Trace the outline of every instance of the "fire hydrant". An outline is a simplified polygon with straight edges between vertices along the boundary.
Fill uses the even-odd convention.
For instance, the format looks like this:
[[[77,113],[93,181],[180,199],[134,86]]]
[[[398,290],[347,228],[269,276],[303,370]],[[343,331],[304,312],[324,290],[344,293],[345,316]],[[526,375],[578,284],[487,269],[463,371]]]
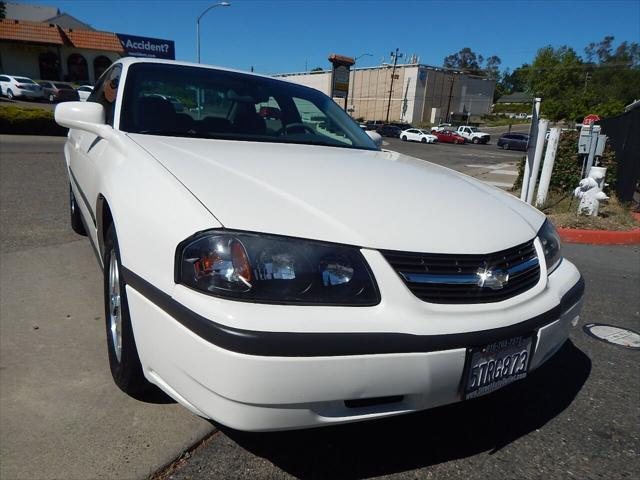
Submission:
[[[589,172],[588,176],[580,181],[578,186],[574,191],[574,196],[580,199],[578,210],[578,214],[584,214],[592,216],[597,216],[600,202],[609,198],[602,190],[604,186],[604,181],[606,173],[606,168],[602,167],[592,167]]]

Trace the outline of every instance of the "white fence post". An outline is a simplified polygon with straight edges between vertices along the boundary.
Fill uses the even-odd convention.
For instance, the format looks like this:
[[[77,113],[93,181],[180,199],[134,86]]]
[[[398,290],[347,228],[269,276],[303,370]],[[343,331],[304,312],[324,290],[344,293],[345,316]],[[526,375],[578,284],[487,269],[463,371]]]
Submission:
[[[548,127],[549,121],[544,119],[539,121],[535,151],[534,160],[531,169],[526,202],[530,204],[532,203],[539,170],[544,146],[546,132]]]
[[[536,206],[539,207],[544,204],[547,198],[550,181],[554,165],[561,132],[561,128],[552,128],[548,142],[544,160],[544,162],[540,178],[536,200]]]
[[[525,166],[521,192],[521,200],[526,201],[528,193],[530,180],[531,170],[535,154],[535,140],[537,136],[538,123],[540,111],[541,98],[535,98],[533,104],[531,125],[529,135],[529,143],[527,147],[527,158],[525,162]]]

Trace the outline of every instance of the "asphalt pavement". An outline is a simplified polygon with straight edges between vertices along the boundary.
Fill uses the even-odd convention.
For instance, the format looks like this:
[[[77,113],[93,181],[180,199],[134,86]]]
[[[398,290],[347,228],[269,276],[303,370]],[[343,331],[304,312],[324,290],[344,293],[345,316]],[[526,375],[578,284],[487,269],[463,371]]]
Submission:
[[[62,152],[63,138],[0,136],[0,478],[143,478],[159,470],[158,476],[176,478],[358,478],[384,476],[391,478],[622,478],[635,476],[640,466],[640,381],[637,352],[599,342],[574,328],[569,344],[528,379],[483,398],[430,411],[380,421],[303,431],[272,434],[248,434],[221,428],[168,472],[161,468],[218,427],[198,418],[160,394],[147,403],[125,396],[111,381],[107,362],[100,272],[87,240],[72,233],[68,221],[68,183]],[[602,247],[566,245],[564,254],[578,265],[586,279],[588,292],[581,323],[595,321],[640,329],[640,252],[638,247]],[[431,160],[463,171],[475,163],[493,167],[504,162],[495,146],[398,144],[398,149],[413,149]],[[468,152],[475,156],[472,163],[458,156]]]
[[[63,138],[16,137],[0,135],[0,475],[1,480],[38,479],[146,478],[213,430],[212,426],[159,393],[144,402],[129,397],[116,388],[111,379],[107,356],[101,273],[87,239],[71,232],[68,216],[68,181],[62,153]]]

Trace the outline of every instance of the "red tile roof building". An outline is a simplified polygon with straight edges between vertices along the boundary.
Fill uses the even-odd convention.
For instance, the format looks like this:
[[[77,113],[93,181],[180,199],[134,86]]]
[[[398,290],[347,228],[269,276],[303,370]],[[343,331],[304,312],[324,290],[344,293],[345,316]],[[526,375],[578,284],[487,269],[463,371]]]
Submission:
[[[125,54],[120,41],[114,33],[86,30],[63,28],[52,23],[7,19],[0,19],[0,73],[25,76],[35,79],[62,80],[77,82],[95,82],[101,73],[114,61]]]

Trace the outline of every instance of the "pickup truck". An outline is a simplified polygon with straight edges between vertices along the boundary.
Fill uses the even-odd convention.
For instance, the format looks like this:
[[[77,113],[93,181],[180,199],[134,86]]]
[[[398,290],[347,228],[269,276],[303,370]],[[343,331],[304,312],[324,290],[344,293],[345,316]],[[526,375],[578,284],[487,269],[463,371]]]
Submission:
[[[466,140],[475,144],[481,143],[486,145],[490,140],[490,135],[486,133],[479,131],[476,127],[466,126],[459,126],[455,132],[461,136],[463,136]]]

